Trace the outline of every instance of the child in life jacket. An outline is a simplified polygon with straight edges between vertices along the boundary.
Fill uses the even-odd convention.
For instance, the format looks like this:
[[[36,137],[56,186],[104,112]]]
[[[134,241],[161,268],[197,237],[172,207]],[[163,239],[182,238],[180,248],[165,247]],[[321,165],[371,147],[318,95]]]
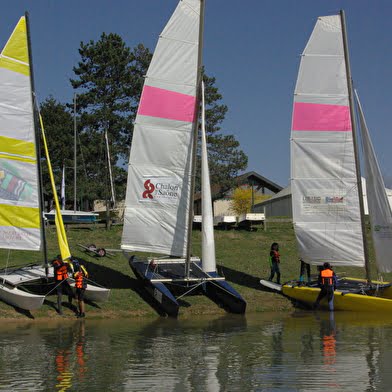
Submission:
[[[279,244],[275,242],[271,244],[270,257],[269,256],[271,272],[269,279],[270,282],[274,278],[275,272],[277,276],[277,283],[280,284],[280,275],[281,277],[279,265],[280,263]]]
[[[81,318],[85,317],[85,311],[84,296],[87,285],[88,272],[84,265],[80,264],[78,260],[74,259],[73,262],[75,272],[74,273],[75,284],[76,292],[76,296],[78,303],[78,307],[77,318]]]

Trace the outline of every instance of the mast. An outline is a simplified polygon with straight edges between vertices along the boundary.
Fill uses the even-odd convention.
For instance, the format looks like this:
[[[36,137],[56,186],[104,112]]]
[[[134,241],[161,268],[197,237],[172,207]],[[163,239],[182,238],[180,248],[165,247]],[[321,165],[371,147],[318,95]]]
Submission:
[[[354,149],[355,164],[356,168],[357,186],[359,197],[359,203],[361,219],[361,224],[363,245],[365,262],[365,266],[366,278],[369,283],[371,279],[370,275],[369,254],[366,236],[365,218],[364,209],[363,195],[360,166],[357,137],[356,133],[357,131],[356,126],[354,106],[354,97],[351,73],[348,46],[347,33],[345,19],[345,14],[343,10],[340,10],[340,15],[342,27],[342,32],[345,60],[347,80],[351,122],[352,126],[352,133]]]
[[[29,16],[28,12],[25,12],[26,28],[29,61],[30,75],[30,82],[32,94],[33,118],[33,124],[36,143],[37,168],[38,180],[39,203],[40,217],[41,229],[41,233],[43,244],[43,250],[45,269],[46,275],[48,275],[48,268],[47,247],[46,240],[45,225],[43,211],[44,202],[43,191],[43,186],[41,164],[41,156],[40,139],[38,131],[38,123],[37,112],[35,109],[35,104],[36,100],[35,96],[34,79],[31,45],[30,33]]]
[[[190,267],[190,263],[192,243],[192,226],[194,210],[194,198],[195,182],[196,170],[197,150],[198,134],[199,118],[198,114],[200,110],[196,110],[196,118],[195,125],[193,133],[192,164],[191,173],[190,196],[189,210],[188,221],[188,231],[187,246],[186,257],[185,272],[187,277],[189,277]],[[203,62],[202,58],[203,48],[204,22],[204,18],[205,0],[200,0],[200,19],[199,36],[198,59],[198,75],[197,86],[198,92],[197,96],[200,100],[200,95],[202,72],[202,66]],[[196,106],[197,104],[199,109],[200,105],[200,101],[196,101]]]
[[[77,95],[78,94],[74,93],[74,211],[76,214],[77,202],[77,131],[76,112],[76,101]]]
[[[107,155],[107,159],[108,169],[109,179],[111,190],[111,196],[112,208],[115,208],[115,203],[116,203],[114,190],[114,186],[113,179],[111,162],[110,155],[109,142],[108,137],[108,133],[106,128],[104,134],[105,139]]]
[[[211,193],[210,180],[208,162],[207,144],[205,128],[205,104],[204,83],[202,80],[202,92],[201,139],[201,174],[202,210],[202,268],[204,272],[210,273],[216,272],[215,243],[214,239],[213,218],[213,213]]]

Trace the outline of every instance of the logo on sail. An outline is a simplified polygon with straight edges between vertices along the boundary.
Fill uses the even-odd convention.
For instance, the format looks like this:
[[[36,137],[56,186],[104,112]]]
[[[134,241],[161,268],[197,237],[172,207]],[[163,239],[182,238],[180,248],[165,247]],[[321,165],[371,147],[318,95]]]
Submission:
[[[344,197],[336,196],[329,196],[325,197],[325,202],[328,204],[339,204],[344,203]]]
[[[143,199],[151,200],[155,200],[164,203],[177,203],[180,197],[181,191],[181,185],[177,179],[173,178],[168,178],[164,177],[160,178],[147,179],[143,184],[145,190],[142,193]]]
[[[153,199],[153,197],[152,193],[154,192],[155,188],[155,187],[151,182],[150,180],[146,180],[144,183],[144,188],[146,189],[143,193],[143,198],[146,198]]]

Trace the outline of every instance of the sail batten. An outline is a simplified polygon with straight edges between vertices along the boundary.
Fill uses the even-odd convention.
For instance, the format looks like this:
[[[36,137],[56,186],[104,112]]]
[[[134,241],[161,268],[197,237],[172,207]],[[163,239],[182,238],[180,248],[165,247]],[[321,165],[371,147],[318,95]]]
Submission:
[[[41,246],[41,222],[39,201],[38,178],[32,95],[29,60],[26,18],[22,17],[19,21],[0,55],[0,114],[0,247],[9,249],[40,250]]]
[[[362,233],[360,224],[361,220],[357,182],[353,140],[341,21],[339,15],[319,17],[302,56],[294,96],[291,138],[291,182],[294,224],[300,257],[308,263],[317,264],[328,262],[339,265],[364,266],[364,255]]]
[[[122,249],[157,253],[178,256],[186,256],[187,240],[189,225],[188,219],[190,206],[192,150],[197,111],[197,97],[200,13],[195,11],[200,9],[200,0],[180,1],[160,36],[147,72],[136,119],[128,168],[128,176],[122,242]]]

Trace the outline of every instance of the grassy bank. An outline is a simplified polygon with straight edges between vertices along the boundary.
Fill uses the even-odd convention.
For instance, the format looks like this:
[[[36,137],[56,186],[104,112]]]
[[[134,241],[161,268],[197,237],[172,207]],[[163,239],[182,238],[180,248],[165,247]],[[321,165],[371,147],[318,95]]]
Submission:
[[[287,311],[293,309],[291,302],[282,296],[263,290],[259,282],[260,278],[267,278],[269,274],[268,256],[271,243],[276,241],[280,244],[282,281],[298,279],[299,265],[295,237],[291,222],[276,221],[268,224],[266,232],[261,228],[254,232],[233,230],[227,231],[215,231],[216,247],[218,271],[238,290],[247,302],[247,312],[278,311]],[[103,304],[88,304],[86,309],[89,317],[103,318],[118,317],[156,317],[157,313],[140,296],[141,286],[133,274],[122,252],[115,252],[113,257],[95,258],[84,252],[77,244],[87,245],[91,244],[110,249],[120,249],[122,226],[116,226],[108,231],[103,228],[92,229],[80,227],[69,228],[67,232],[69,242],[73,255],[86,261],[91,278],[98,283],[111,289],[110,301]],[[9,305],[0,302],[0,317],[24,319],[31,318],[46,318],[59,317],[55,311],[56,295],[50,295],[41,309],[28,313],[19,312]],[[183,299],[179,317],[191,317],[196,314],[223,314],[224,312],[204,296],[188,296]],[[40,261],[39,256],[30,252],[10,252],[2,250],[0,254],[0,267],[19,265]],[[49,259],[55,257],[58,252],[55,228],[51,226],[47,231],[48,249]],[[342,267],[335,269],[338,275],[342,274],[359,277],[364,277],[363,269]],[[193,231],[193,255],[201,255],[201,231]],[[67,308],[64,317],[74,318],[73,312]],[[390,273],[383,278],[391,279]],[[311,272],[316,273],[315,266]],[[376,277],[375,270],[372,277]]]

